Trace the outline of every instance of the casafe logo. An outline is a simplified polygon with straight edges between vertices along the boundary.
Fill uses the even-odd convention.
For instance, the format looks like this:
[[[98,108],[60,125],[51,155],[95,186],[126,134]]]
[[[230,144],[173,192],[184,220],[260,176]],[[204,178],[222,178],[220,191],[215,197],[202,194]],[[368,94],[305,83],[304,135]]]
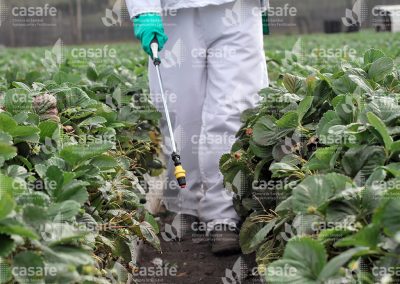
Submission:
[[[242,257],[239,257],[235,262],[231,270],[227,268],[225,271],[225,277],[221,278],[223,284],[240,284],[245,278],[247,274],[248,268],[245,262]]]
[[[367,4],[365,0],[357,0],[354,5],[352,9],[346,9],[345,17],[342,17],[342,21],[344,25],[348,27],[353,26],[361,26],[368,18],[369,13]]]
[[[0,27],[1,27],[3,23],[4,23],[7,18],[8,14],[8,7],[5,2],[5,0],[0,0]]]
[[[284,231],[280,233],[281,238],[285,241],[287,242],[288,241],[292,238],[296,236],[297,236],[297,231],[291,224],[285,223],[284,227]]]
[[[250,185],[248,181],[248,177],[241,169],[236,175],[233,180],[232,183],[227,182],[225,186],[225,190],[222,191],[222,196],[223,196],[225,200],[232,200],[232,198],[241,197],[243,197],[248,191],[249,193]]]
[[[51,70],[58,69],[64,60],[64,55],[63,51],[64,47],[64,43],[60,37],[53,46],[51,50],[46,50],[44,59],[42,59],[42,63],[47,69]]]
[[[118,25],[121,26],[122,24],[122,14],[123,4],[123,0],[117,0],[114,4],[112,9],[108,9],[108,7],[105,12],[105,16],[101,18],[103,23],[106,27],[116,26]]]
[[[178,39],[175,43],[171,49],[165,49],[164,54],[163,61],[163,65],[165,68],[169,68],[176,67],[176,66],[181,67],[184,62],[185,51],[185,47],[183,42],[182,39]]]
[[[295,62],[300,63],[304,62],[305,56],[305,51],[303,43],[302,38],[298,38],[298,39],[295,43],[290,51],[289,50],[285,50],[285,57],[283,60],[283,64],[287,66],[293,64],[290,62]]]
[[[166,223],[165,225],[164,232],[161,232],[161,235],[164,241],[168,242],[172,241],[176,241],[182,238],[183,236],[183,229],[182,229],[185,224],[184,223],[185,221],[182,215],[183,214],[177,214],[174,218],[171,224]]]
[[[11,14],[15,17],[46,17],[50,16],[53,17],[57,16],[57,9],[54,7],[52,7],[48,4],[46,4],[42,7],[38,6],[20,7],[16,6],[11,9]]]
[[[240,25],[243,21],[245,15],[242,1],[236,1],[232,8],[233,9],[226,9],[225,11],[225,15],[222,19],[223,25],[227,27],[236,26]]]

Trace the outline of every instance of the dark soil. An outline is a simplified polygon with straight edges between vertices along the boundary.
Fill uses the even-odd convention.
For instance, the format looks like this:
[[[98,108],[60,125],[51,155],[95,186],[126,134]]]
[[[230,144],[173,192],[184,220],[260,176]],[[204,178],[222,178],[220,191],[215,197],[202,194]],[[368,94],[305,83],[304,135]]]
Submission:
[[[255,256],[238,254],[222,256],[216,256],[211,253],[209,242],[205,236],[198,238],[187,237],[180,241],[166,241],[160,236],[162,253],[157,252],[152,248],[146,245],[142,248],[139,259],[139,265],[141,268],[141,272],[135,279],[137,283],[178,284],[204,283],[211,284],[217,283],[230,284],[238,284],[263,283],[258,276],[252,276],[252,272],[256,271]],[[166,223],[171,224],[172,216],[165,216],[160,218],[162,231]]]

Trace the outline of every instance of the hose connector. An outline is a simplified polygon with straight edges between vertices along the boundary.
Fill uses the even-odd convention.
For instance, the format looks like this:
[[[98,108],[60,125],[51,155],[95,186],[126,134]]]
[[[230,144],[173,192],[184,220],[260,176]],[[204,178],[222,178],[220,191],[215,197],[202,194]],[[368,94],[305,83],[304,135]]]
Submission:
[[[186,186],[186,172],[181,164],[180,157],[179,155],[174,152],[173,152],[171,156],[174,163],[175,169],[175,173],[174,173],[179,185],[181,188],[185,188]]]
[[[153,55],[153,63],[156,67],[157,66],[161,64],[161,61],[159,57],[158,52],[159,44],[156,36],[155,36],[150,45],[151,50]]]

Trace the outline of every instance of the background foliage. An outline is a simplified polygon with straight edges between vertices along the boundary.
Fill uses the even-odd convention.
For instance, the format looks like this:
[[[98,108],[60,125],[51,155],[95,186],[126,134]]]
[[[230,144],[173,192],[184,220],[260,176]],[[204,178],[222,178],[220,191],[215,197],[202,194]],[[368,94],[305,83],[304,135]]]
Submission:
[[[267,48],[273,80],[272,85],[260,93],[264,102],[256,109],[247,111],[242,118],[244,123],[231,153],[223,156],[219,164],[227,185],[235,194],[235,206],[240,215],[246,218],[241,229],[240,238],[243,253],[256,252],[259,272],[268,283],[397,283],[399,279],[399,222],[397,216],[400,212],[399,194],[400,184],[400,146],[399,137],[400,109],[399,36],[388,35],[384,37],[371,34],[357,34],[338,37],[308,37],[298,40],[288,52]],[[364,50],[372,45],[377,48]],[[349,45],[343,46],[343,38]]]
[[[118,46],[119,57],[74,57],[71,49],[56,45],[52,50],[38,49],[2,50],[0,62],[0,173],[0,263],[2,270],[0,284],[15,281],[22,283],[90,283],[126,282],[132,271],[136,269],[137,243],[140,238],[159,250],[158,226],[153,217],[143,207],[147,185],[143,178],[144,174],[157,175],[162,171],[161,162],[156,159],[159,150],[158,131],[157,126],[160,115],[149,102],[145,69],[146,57],[130,46]],[[34,267],[35,271],[32,276],[23,272],[27,267]]]

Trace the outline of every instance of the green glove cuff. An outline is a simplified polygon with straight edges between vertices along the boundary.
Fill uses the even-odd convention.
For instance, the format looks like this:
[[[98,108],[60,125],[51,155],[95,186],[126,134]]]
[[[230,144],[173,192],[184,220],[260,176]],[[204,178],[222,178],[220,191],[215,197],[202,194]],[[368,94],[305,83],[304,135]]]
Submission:
[[[167,35],[165,34],[163,26],[162,19],[160,15],[155,13],[146,13],[138,16],[133,19],[135,36],[141,41],[142,47],[146,53],[153,57],[150,45],[155,36],[157,38],[159,47],[159,51],[161,51],[168,39]]]
[[[263,33],[264,35],[268,35],[270,34],[269,23],[268,15],[268,11],[267,11],[262,14]]]

